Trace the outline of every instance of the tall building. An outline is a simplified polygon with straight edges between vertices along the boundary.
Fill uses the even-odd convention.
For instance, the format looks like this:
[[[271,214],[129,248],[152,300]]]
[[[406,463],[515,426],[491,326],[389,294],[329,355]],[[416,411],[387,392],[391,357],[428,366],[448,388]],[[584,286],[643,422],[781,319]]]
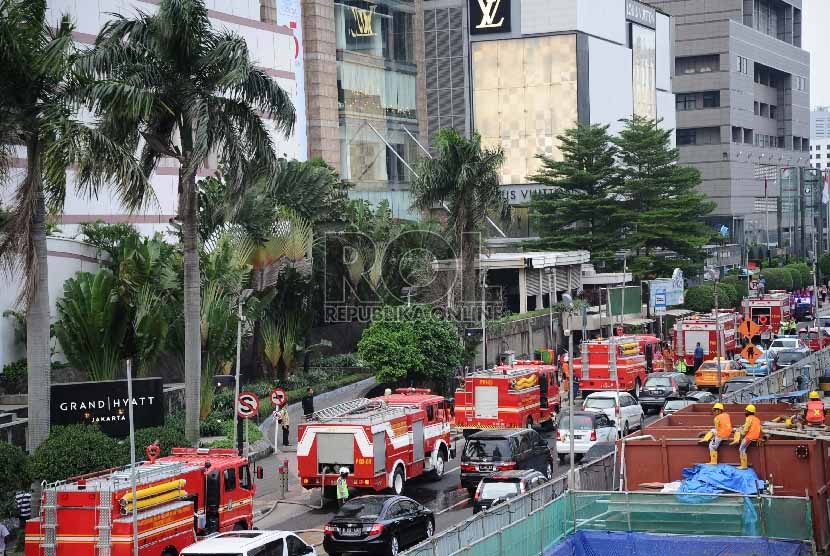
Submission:
[[[810,165],[815,169],[825,171],[830,170],[830,107],[824,106],[820,106],[810,113],[811,130],[810,139]]]
[[[773,243],[775,234],[776,200],[779,194],[778,177],[786,167],[805,167],[809,165],[809,53],[802,48],[802,0],[649,0],[650,4],[672,15],[675,24],[673,90],[676,96],[677,116],[677,140],[682,162],[697,167],[702,175],[701,190],[718,204],[709,222],[718,227],[725,225],[731,230],[733,239],[743,242],[745,230],[757,229],[772,217]],[[789,204],[784,202],[782,222],[786,223]]]

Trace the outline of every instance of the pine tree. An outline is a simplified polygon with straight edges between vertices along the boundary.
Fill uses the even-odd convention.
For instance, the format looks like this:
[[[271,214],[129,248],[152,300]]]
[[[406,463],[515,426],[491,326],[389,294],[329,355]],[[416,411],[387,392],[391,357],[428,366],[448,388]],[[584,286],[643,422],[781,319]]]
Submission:
[[[637,117],[625,121],[625,126],[618,137],[613,140],[619,151],[618,160],[620,171],[625,183],[622,203],[630,217],[626,223],[625,235],[627,247],[635,254],[630,266],[641,278],[669,274],[674,267],[699,267],[705,258],[702,247],[712,239],[712,233],[702,220],[716,205],[695,189],[701,181],[698,169],[678,164],[678,150],[670,145],[672,130],[662,129],[652,120]],[[666,251],[676,252],[676,257],[657,256],[661,251],[664,256]]]
[[[540,235],[539,248],[559,250],[573,250],[582,249],[590,251],[593,261],[600,267],[612,264],[616,250],[625,247],[619,230],[625,220],[622,207],[618,199],[621,182],[614,164],[617,150],[608,133],[608,126],[580,124],[557,137],[563,159],[559,161],[541,155],[542,171],[529,179],[551,187],[551,191],[534,196],[531,206],[531,217],[535,222]]]

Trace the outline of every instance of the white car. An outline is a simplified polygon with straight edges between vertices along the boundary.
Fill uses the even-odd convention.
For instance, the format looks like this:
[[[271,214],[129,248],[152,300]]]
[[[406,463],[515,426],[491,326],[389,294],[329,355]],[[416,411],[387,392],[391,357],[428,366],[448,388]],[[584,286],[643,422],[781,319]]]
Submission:
[[[575,460],[581,459],[595,444],[602,442],[615,442],[617,437],[617,429],[614,421],[609,419],[604,412],[588,411],[575,411],[572,426],[567,411],[561,414],[557,424],[557,440],[556,444],[557,452],[560,463],[564,463],[570,452],[570,436],[573,432]]]
[[[583,410],[590,411],[600,411],[606,414],[610,420],[614,421],[621,437],[628,435],[630,431],[643,428],[645,419],[643,409],[633,396],[625,392],[609,392],[595,392],[589,395],[583,402]]]
[[[799,350],[803,350],[809,354],[809,348],[802,340],[795,336],[789,336],[787,337],[780,337],[773,340],[767,351],[770,357],[774,359],[778,352],[782,351]]]
[[[315,548],[304,541],[290,531],[244,530],[221,533],[186,547],[182,551],[180,556],[218,556],[222,555],[245,556],[317,556]]]

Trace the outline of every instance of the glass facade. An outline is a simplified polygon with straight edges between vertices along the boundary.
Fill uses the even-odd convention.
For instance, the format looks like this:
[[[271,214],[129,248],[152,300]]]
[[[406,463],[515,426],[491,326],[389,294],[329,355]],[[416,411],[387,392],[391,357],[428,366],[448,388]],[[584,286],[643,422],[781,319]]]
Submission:
[[[472,42],[473,101],[475,129],[480,133],[485,145],[503,147],[505,154],[505,163],[502,169],[501,180],[503,184],[520,184],[529,182],[528,177],[539,171],[540,163],[536,156],[540,154],[556,158],[559,154],[557,136],[576,125],[578,117],[576,35],[558,35],[518,39]]]
[[[634,104],[633,111],[634,115],[654,120],[657,116],[656,103],[656,34],[654,30],[632,23],[631,28],[631,41],[633,61],[632,68],[632,80]]]
[[[416,79],[418,68],[415,61],[415,8],[413,0],[381,0],[374,2],[359,0],[344,0],[335,4],[338,100],[342,176],[355,184],[356,195],[373,200],[389,198],[395,206],[395,195],[388,195],[389,191],[408,189],[412,176],[395,152],[411,165],[419,158],[419,148],[405,130],[418,137]],[[395,150],[388,149],[379,133]],[[377,197],[359,192],[378,192]]]

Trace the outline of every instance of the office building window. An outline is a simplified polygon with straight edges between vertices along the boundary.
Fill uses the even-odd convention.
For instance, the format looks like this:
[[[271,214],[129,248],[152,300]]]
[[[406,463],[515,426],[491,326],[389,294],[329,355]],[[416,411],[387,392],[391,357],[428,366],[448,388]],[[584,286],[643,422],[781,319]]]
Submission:
[[[697,144],[696,129],[677,129],[677,145],[693,145]]]
[[[261,21],[267,23],[276,24],[277,20],[276,0],[260,0],[260,17]]]
[[[720,106],[720,91],[708,91],[703,93],[703,108],[712,108]]]
[[[822,165],[821,163],[816,163],[814,168],[821,169]]]
[[[754,114],[756,115],[760,115],[759,102],[755,101],[754,104]]]
[[[816,145],[815,149],[817,150],[821,150],[821,145]]]
[[[736,71],[740,73],[747,74],[748,76],[749,70],[749,60],[746,58],[741,56],[737,56],[736,63]]]
[[[675,73],[678,75],[700,73],[707,73],[719,70],[719,55],[705,55],[701,56],[695,56],[677,57],[675,60]]]
[[[793,76],[793,89],[800,91],[807,91],[807,80],[805,77],[797,76]]]
[[[689,94],[676,94],[676,111],[687,111],[696,109],[696,95],[693,93]]]
[[[769,118],[774,119],[776,119],[777,115],[777,106],[773,105],[769,105]]]

